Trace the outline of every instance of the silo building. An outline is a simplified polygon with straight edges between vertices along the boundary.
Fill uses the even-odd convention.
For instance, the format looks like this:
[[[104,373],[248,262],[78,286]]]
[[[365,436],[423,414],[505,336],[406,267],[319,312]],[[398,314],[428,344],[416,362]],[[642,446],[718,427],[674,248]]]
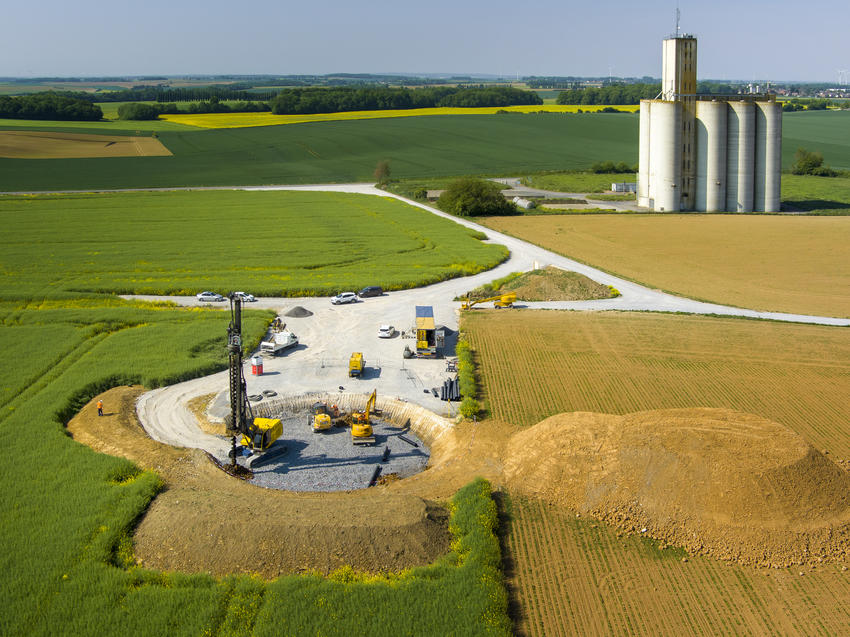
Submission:
[[[638,205],[660,212],[692,211],[723,212],[780,211],[780,187],[782,111],[773,94],[698,95],[696,85],[697,40],[692,35],[678,34],[663,41],[662,89],[656,100],[641,100],[638,189]]]

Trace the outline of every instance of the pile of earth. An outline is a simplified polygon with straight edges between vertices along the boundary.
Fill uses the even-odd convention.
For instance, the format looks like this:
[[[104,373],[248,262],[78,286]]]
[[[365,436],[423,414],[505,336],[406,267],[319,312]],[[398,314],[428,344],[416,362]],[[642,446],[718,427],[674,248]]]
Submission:
[[[301,306],[295,306],[295,307],[286,312],[283,316],[294,318],[303,318],[308,317],[313,315],[313,312]]]
[[[576,272],[563,270],[554,266],[547,267],[524,273],[505,283],[496,290],[489,286],[478,287],[455,299],[459,301],[468,299],[479,300],[514,291],[519,301],[570,301],[606,299],[616,295],[612,289]]]
[[[545,268],[531,271],[505,284],[500,291],[504,293],[510,291],[516,293],[518,299],[528,301],[564,301],[606,299],[612,297],[612,291],[608,286],[600,284],[585,276],[576,272],[566,271],[553,266],[549,266]]]
[[[850,475],[789,429],[764,418],[731,410],[702,408],[647,411],[622,416],[582,412],[556,415],[512,436],[505,459],[505,478],[509,487],[613,524],[624,530],[646,534],[689,551],[748,564],[776,567],[824,561],[845,560],[850,556]]]

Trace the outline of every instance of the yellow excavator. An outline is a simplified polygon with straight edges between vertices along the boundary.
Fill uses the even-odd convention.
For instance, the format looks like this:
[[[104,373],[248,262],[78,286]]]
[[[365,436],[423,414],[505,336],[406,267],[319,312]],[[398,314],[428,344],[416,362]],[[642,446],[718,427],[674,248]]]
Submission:
[[[507,293],[498,295],[476,300],[470,300],[468,296],[462,305],[462,309],[470,309],[475,305],[491,301],[493,301],[495,309],[504,308],[511,308],[517,299],[515,292],[509,292]]]
[[[365,410],[361,412],[353,411],[351,415],[351,429],[352,443],[356,445],[367,445],[376,443],[373,434],[373,429],[370,420],[370,416],[373,412],[375,408],[376,394],[376,390],[373,390],[366,404]]]

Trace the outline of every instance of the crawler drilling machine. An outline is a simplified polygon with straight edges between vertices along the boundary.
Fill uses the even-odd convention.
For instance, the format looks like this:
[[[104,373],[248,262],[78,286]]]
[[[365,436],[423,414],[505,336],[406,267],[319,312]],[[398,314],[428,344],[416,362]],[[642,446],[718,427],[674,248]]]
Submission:
[[[241,309],[242,297],[230,293],[231,321],[228,328],[229,381],[231,416],[227,431],[231,436],[231,467],[235,468],[237,453],[236,435],[241,435],[241,445],[253,451],[266,451],[282,434],[282,423],[279,419],[263,418],[255,418],[248,400],[246,381],[244,375],[242,361]]]

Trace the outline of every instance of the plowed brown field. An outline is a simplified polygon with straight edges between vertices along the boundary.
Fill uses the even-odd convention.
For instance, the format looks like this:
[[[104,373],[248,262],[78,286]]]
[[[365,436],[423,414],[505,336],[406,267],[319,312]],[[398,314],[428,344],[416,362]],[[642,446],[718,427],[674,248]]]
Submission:
[[[847,247],[850,243],[850,217],[815,217],[708,215],[583,215],[486,218],[481,221],[484,225],[526,240],[562,254],[650,286],[690,297],[752,309],[844,317],[850,316],[850,261],[847,257]]]
[[[710,407],[729,408],[758,415],[791,428],[819,450],[826,450],[834,461],[850,460],[850,333],[849,329],[759,321],[645,313],[571,313],[523,310],[508,312],[483,311],[466,314],[462,323],[479,360],[485,393],[493,415],[500,420],[528,426],[561,412],[582,411],[615,414],[678,407]]]
[[[603,523],[579,518],[565,510],[536,500],[512,497],[507,553],[514,566],[509,582],[522,610],[517,624],[520,633],[531,636],[602,635],[737,635],[846,634],[850,621],[850,578],[841,565],[785,569],[758,569],[702,557],[692,557],[677,549],[660,549],[657,542],[634,535],[619,535]]]
[[[113,157],[156,156],[169,156],[173,154],[157,139],[152,137],[135,137],[41,131],[8,131],[0,131],[0,157],[23,159]]]
[[[724,407],[757,414],[787,426],[834,460],[850,457],[850,329],[691,316],[638,313],[488,312],[466,313],[462,325],[476,351],[487,400],[495,418],[530,426],[554,414],[576,411],[622,414],[643,410],[685,407]],[[521,497],[513,491],[512,521],[505,537],[511,589],[517,603],[519,632],[528,635],[586,635],[845,634],[850,623],[850,573],[842,562],[766,570],[686,553],[678,548],[659,549],[660,543],[637,534],[623,534],[599,521],[581,518],[565,506]]]

